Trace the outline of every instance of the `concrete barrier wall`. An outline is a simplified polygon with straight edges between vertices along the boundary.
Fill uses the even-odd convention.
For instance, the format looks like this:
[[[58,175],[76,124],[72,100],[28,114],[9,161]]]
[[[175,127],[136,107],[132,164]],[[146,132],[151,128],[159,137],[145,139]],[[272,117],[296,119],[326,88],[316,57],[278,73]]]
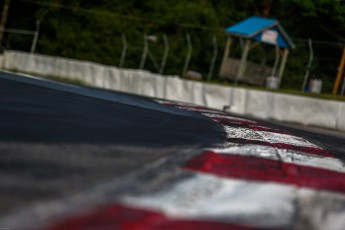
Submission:
[[[345,128],[345,105],[343,102],[340,106],[339,104],[339,111],[337,123],[336,129],[339,130],[343,130],[344,132]]]
[[[7,51],[0,59],[0,64],[4,69],[40,75],[63,77],[82,81],[93,86],[153,97],[193,103],[199,105],[217,109],[221,109],[226,105],[231,105],[230,111],[235,113],[251,115],[259,118],[301,123],[305,125],[312,125],[327,128],[341,130],[345,131],[345,103],[336,101],[310,98],[298,96],[268,92],[215,85],[192,81],[182,79],[176,76],[162,76],[141,70],[120,69],[91,62],[83,61],[79,61],[71,59],[13,51]]]

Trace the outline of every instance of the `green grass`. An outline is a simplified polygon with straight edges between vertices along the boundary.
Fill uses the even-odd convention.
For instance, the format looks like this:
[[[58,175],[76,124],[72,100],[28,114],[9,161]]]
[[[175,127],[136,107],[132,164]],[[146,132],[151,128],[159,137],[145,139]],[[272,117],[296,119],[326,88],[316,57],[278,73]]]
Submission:
[[[328,100],[345,101],[345,96],[336,95],[324,93],[319,94],[308,92],[302,92],[297,90],[287,89],[268,89],[264,87],[257,86],[253,86],[241,84],[228,83],[222,82],[218,80],[212,80],[207,83],[214,84],[224,86],[236,87],[239,88],[248,89],[252,90],[265,91],[276,93],[293,95],[302,96],[313,98],[316,98]]]
[[[344,96],[329,94],[324,93],[318,94],[307,92],[295,91],[297,90],[280,89],[282,90],[269,90],[267,91],[277,92],[281,93],[288,94],[296,95],[309,97],[322,99],[331,100],[341,101],[345,101],[345,97]]]
[[[46,79],[50,80],[64,83],[69,84],[83,86],[87,86],[89,85],[84,82],[85,81],[79,80],[66,78],[62,77],[54,76],[39,76],[41,77],[45,79]]]
[[[62,77],[51,75],[45,75],[34,73],[23,71],[19,71],[16,69],[11,69],[7,71],[10,71],[16,73],[23,74],[32,75],[30,76],[38,77],[44,79],[60,82],[68,84],[76,85],[81,86],[88,86],[90,85],[81,80],[66,78],[67,77]]]
[[[234,87],[246,89],[262,91],[266,91],[276,93],[292,95],[303,96],[307,97],[314,98],[329,100],[341,101],[345,101],[345,96],[344,96],[329,94],[321,93],[323,94],[318,94],[307,92],[303,92],[295,90],[287,89],[267,89],[263,87],[240,84],[228,83],[217,80],[212,80],[206,83],[210,84],[214,84],[216,85]],[[22,73],[27,74],[39,77],[46,79],[65,83],[70,84],[84,86],[91,86],[85,82],[81,80],[76,80],[63,77],[54,76],[50,75],[40,75],[32,73],[22,72],[19,73]],[[207,81],[203,81],[187,79],[187,80],[196,81],[204,83]],[[14,70],[10,70],[10,71],[14,72],[20,72],[18,71]]]

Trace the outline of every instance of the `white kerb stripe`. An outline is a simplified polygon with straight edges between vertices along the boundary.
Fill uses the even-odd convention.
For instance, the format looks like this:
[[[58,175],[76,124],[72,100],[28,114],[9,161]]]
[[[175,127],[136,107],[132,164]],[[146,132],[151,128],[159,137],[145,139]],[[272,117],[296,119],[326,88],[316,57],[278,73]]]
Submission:
[[[237,138],[250,140],[257,141],[263,141],[271,143],[275,143],[290,144],[290,145],[307,147],[319,148],[319,147],[304,139],[303,138],[287,134],[276,133],[272,132],[264,131],[258,131],[246,128],[233,127],[229,126],[224,126],[228,138]]]
[[[298,165],[315,167],[345,173],[345,167],[344,163],[340,160],[336,158],[321,156],[313,154],[304,153],[296,151],[281,149],[273,148],[275,147],[256,145],[244,145],[240,146],[233,146],[225,148],[213,148],[207,149],[220,154],[228,154],[235,155],[250,156],[279,161],[280,160],[287,163],[292,163]]]
[[[178,182],[166,188],[148,195],[130,196],[124,196],[122,200],[123,204],[136,208],[140,208],[162,212],[170,218],[204,220],[232,223],[247,226],[262,228],[293,229],[316,229],[343,230],[345,225],[345,196],[338,193],[308,189],[303,189],[290,185],[284,185],[276,183],[258,182],[220,178],[212,175],[202,174],[196,174],[192,177]]]

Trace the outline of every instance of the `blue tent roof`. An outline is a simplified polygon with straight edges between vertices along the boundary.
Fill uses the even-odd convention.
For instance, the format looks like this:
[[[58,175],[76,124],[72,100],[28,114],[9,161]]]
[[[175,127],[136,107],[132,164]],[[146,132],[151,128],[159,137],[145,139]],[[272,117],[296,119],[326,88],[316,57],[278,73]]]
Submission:
[[[276,19],[257,17],[258,16],[253,16],[246,19],[234,25],[227,28],[226,31],[228,33],[235,36],[249,38],[253,40],[260,41],[260,42],[274,45],[276,44],[282,48],[295,48],[294,44],[284,29]],[[272,31],[276,31],[277,35],[276,36],[276,43],[271,42],[263,39],[263,35],[267,30]]]

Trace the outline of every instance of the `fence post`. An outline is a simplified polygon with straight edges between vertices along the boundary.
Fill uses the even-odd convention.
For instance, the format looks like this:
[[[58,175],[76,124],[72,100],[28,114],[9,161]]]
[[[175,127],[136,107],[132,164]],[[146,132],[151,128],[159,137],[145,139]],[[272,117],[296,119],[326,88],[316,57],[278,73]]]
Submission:
[[[30,53],[34,53],[36,48],[36,46],[38,39],[40,26],[40,22],[38,19],[36,22],[36,31],[35,31],[33,40]]]
[[[139,69],[143,69],[145,64],[146,59],[148,51],[148,45],[147,36],[148,35],[144,34],[144,47],[142,56],[140,64]]]
[[[307,82],[309,74],[310,74],[310,70],[312,65],[313,59],[313,52],[312,41],[309,37],[308,41],[309,49],[309,59],[306,72],[305,75],[303,85],[301,91],[304,92]]]
[[[211,65],[210,66],[208,75],[207,79],[209,82],[212,76],[213,71],[216,59],[218,53],[218,49],[216,36],[214,36],[213,39],[214,50],[213,55],[211,62]]]
[[[162,75],[164,71],[165,66],[169,51],[170,47],[169,46],[168,39],[166,34],[163,35],[164,44],[165,48],[164,47],[164,52],[160,68],[159,73],[160,74]]]
[[[121,37],[122,37],[123,48],[122,49],[120,61],[119,67],[122,68],[124,64],[125,59],[128,46],[127,47],[127,42],[126,35],[122,33]]]
[[[184,69],[183,67],[182,77],[184,77],[188,69],[191,56],[192,52],[192,47],[190,35],[187,33],[186,37],[187,41],[188,48],[187,55],[185,60]]]
[[[10,4],[10,0],[5,0],[2,12],[0,26],[0,46],[1,46],[3,38],[4,30],[5,30],[5,26],[7,21],[8,15]]]

